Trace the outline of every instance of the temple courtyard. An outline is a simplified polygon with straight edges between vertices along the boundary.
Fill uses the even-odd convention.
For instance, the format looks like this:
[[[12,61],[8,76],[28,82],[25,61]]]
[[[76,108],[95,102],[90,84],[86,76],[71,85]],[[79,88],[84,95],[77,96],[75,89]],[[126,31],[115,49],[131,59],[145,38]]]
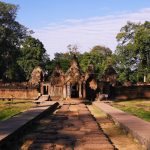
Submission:
[[[134,137],[133,137],[132,133],[128,132],[121,127],[114,119],[108,116],[107,111],[107,106],[112,106],[107,104],[108,102],[105,103],[106,107],[102,105],[105,102],[94,102],[93,104],[88,102],[82,101],[78,99],[72,99],[70,100],[62,101],[58,103],[53,101],[49,101],[39,104],[34,104],[34,107],[22,113],[4,121],[0,123],[1,139],[1,143],[0,145],[1,149],[10,149],[33,150],[41,149],[48,150],[46,149],[53,150],[74,150],[116,150],[114,149],[122,150],[128,150],[132,149],[137,150],[144,150],[147,148],[142,144]],[[50,108],[57,104],[58,105],[54,107],[52,112]],[[128,122],[132,122],[132,121],[128,115]],[[100,109],[99,105],[100,105],[105,109]],[[20,127],[21,131],[16,132]],[[44,115],[41,115],[44,111]],[[7,133],[4,133],[6,129]],[[51,111],[46,111],[49,109]],[[41,117],[36,117],[40,115]],[[13,143],[13,148],[11,147]],[[106,112],[103,110],[106,109]],[[10,129],[11,124],[11,131]]]

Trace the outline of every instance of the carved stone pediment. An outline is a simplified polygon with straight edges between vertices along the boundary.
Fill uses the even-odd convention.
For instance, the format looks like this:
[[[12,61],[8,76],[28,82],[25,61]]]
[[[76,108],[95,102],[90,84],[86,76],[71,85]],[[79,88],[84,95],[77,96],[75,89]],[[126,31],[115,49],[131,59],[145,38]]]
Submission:
[[[80,69],[79,64],[75,56],[74,56],[73,60],[72,60],[70,68],[68,70],[65,75],[65,82],[69,82],[74,83],[80,81],[81,77],[81,73]]]
[[[58,65],[57,65],[54,70],[50,78],[50,81],[51,85],[63,85],[64,83],[64,73],[60,66]]]

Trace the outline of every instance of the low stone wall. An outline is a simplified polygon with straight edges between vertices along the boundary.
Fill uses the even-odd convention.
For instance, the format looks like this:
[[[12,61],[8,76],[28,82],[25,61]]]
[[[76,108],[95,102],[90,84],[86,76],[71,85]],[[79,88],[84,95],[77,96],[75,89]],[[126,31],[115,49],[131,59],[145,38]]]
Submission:
[[[2,88],[1,90],[0,88],[0,99],[5,98],[3,99],[7,98],[20,99],[37,99],[39,97],[39,93],[37,89],[36,88],[28,89],[6,89]]]
[[[57,108],[59,105],[59,103],[57,102],[47,106],[43,106],[35,108],[31,108],[30,110],[26,111],[0,123],[0,150],[14,150],[18,149],[18,145],[19,145],[22,143],[23,139],[23,137],[31,132],[35,129],[37,124],[37,120],[39,120],[48,115],[53,113]]]
[[[115,87],[111,89],[111,97],[115,98],[116,99],[133,99],[142,98],[146,98],[146,99],[150,98],[150,85],[145,85],[141,86],[130,86],[126,87],[128,86],[123,86]]]

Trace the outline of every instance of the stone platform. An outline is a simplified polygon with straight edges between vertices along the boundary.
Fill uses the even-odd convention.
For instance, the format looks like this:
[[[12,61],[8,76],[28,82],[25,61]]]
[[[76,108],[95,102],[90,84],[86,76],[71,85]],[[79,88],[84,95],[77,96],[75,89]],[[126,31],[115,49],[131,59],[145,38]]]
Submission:
[[[143,145],[149,150],[150,150],[150,123],[139,118],[122,111],[107,104],[102,102],[94,102],[93,104],[97,107],[101,109],[103,111],[110,117],[122,128],[127,132],[129,133]]]

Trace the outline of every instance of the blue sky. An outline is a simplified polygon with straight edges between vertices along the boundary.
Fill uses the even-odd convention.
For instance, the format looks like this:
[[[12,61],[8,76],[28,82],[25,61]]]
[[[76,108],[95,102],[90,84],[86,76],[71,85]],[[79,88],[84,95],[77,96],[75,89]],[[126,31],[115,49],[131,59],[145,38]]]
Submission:
[[[17,20],[24,25],[35,31],[34,37],[38,38],[43,42],[51,57],[53,57],[55,52],[63,52],[67,50],[66,48],[68,44],[77,44],[81,52],[87,51],[93,46],[98,44],[103,45],[109,47],[114,51],[117,44],[115,38],[120,29],[128,20],[136,22],[143,22],[146,20],[150,21],[150,0],[42,0],[2,0],[2,1],[19,5]]]

